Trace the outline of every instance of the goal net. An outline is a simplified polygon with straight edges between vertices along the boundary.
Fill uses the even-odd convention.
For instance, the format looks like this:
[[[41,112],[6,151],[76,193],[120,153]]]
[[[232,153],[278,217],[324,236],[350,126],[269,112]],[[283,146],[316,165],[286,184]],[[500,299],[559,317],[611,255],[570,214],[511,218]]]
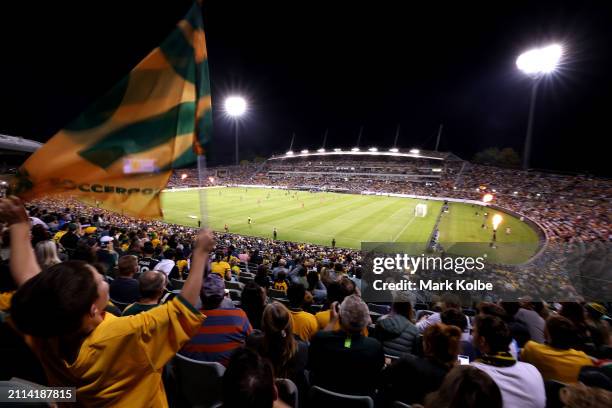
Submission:
[[[416,205],[415,210],[415,217],[425,217],[427,214],[427,205],[422,203],[420,203]]]

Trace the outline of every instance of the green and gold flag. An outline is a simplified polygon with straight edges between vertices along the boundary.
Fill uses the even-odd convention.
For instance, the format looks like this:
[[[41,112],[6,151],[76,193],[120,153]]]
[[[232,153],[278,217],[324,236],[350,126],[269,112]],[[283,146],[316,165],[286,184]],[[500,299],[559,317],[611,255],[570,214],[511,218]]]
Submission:
[[[200,5],[195,2],[191,9],[167,38],[132,70],[125,78],[66,127],[56,134],[27,160],[19,170],[13,182],[12,191],[26,200],[54,195],[72,195],[102,202],[105,208],[144,218],[161,217],[160,193],[167,183],[173,168],[183,167],[195,162],[210,140],[212,125],[211,97],[204,30]]]

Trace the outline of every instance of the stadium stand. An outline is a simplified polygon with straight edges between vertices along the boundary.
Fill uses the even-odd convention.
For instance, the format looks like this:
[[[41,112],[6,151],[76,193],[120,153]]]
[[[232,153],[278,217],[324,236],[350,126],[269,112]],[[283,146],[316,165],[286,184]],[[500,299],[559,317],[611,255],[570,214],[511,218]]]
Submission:
[[[77,399],[86,405],[159,406],[219,406],[255,406],[325,407],[328,401],[349,406],[389,407],[422,404],[428,408],[468,396],[457,394],[464,384],[475,392],[471,401],[488,401],[484,406],[513,408],[518,386],[533,407],[544,408],[547,392],[551,399],[594,398],[607,407],[612,399],[612,344],[610,340],[610,304],[589,302],[548,303],[539,299],[524,299],[510,307],[468,304],[446,299],[421,299],[409,309],[385,304],[367,305],[359,300],[359,289],[355,283],[363,255],[356,250],[265,239],[220,232],[203,238],[196,229],[162,222],[133,219],[67,199],[51,199],[28,203],[26,216],[18,204],[0,200],[1,243],[0,254],[0,330],[0,381],[18,377],[44,385],[77,386]],[[395,192],[433,197],[480,199],[484,192],[495,192],[497,205],[529,218],[544,229],[550,247],[530,262],[526,270],[530,284],[561,292],[554,275],[555,243],[583,244],[610,241],[610,182],[586,176],[570,176],[487,167],[467,163],[449,154],[409,153],[392,159],[375,154],[315,156],[272,158],[262,164],[211,168],[207,179],[199,181],[196,169],[178,170],[170,180],[169,188],[253,184],[326,190]],[[203,328],[199,293],[209,254],[220,254],[221,260],[239,266],[218,279],[225,289],[224,310],[243,309],[240,313],[228,313],[225,319],[237,315],[256,330],[230,345],[237,350],[222,364],[191,361],[175,353]],[[159,305],[131,316],[117,317],[122,313],[108,299],[108,287],[90,265],[114,282],[119,275],[117,264],[98,265],[109,253],[118,258],[131,254],[154,270],[170,253],[181,279],[171,275]],[[275,269],[285,271],[291,289],[304,273],[326,278],[308,281],[303,302],[290,304],[285,293],[269,290]],[[318,326],[307,343],[293,335],[296,311],[314,316]],[[456,367],[458,353],[473,344],[471,366]],[[396,379],[405,370],[417,381],[431,379],[417,389]],[[95,371],[86,355],[98,342],[102,348]],[[59,338],[68,346],[61,354],[48,352]],[[113,328],[123,334],[107,344],[103,333]],[[536,335],[546,324],[558,349],[551,351],[549,334]],[[35,257],[34,248],[52,248],[52,255]],[[27,216],[42,222],[31,235]],[[345,382],[347,369],[356,378],[350,383]],[[542,265],[554,270],[542,277]],[[33,347],[34,355],[28,351],[23,335]],[[50,313],[61,305],[64,315]],[[352,388],[361,381],[368,384],[360,389]],[[103,242],[106,246],[104,254],[97,249]],[[76,240],[61,239],[72,233]],[[329,370],[343,375],[324,375]],[[79,375],[70,369],[75,362]],[[147,331],[155,321],[157,330]],[[288,303],[291,311],[278,302]]]

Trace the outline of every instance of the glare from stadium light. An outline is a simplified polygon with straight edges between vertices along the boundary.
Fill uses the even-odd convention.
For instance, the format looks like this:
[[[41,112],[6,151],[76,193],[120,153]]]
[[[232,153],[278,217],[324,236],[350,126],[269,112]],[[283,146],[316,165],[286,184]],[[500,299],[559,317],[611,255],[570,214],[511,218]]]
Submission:
[[[432,168],[432,172],[442,172],[442,169],[440,168]]]
[[[317,150],[317,152],[322,153],[324,153],[326,150],[323,148],[321,148]]]
[[[503,221],[503,217],[499,214],[495,214],[493,217],[492,222],[494,231],[496,231],[498,227],[501,223]]]
[[[369,148],[368,151],[372,152],[376,152],[379,150],[375,147],[371,147],[373,148]]]
[[[286,155],[292,155],[295,153],[291,150],[290,150],[286,152]]]
[[[209,176],[211,177],[208,177],[208,179],[210,183],[214,183],[215,180],[213,176]]]
[[[393,148],[389,149],[389,153],[390,152],[396,153],[399,152],[399,149],[397,148]]]
[[[333,148],[334,152],[340,152],[343,150],[339,148],[334,148],[334,150]]]
[[[410,153],[415,154],[419,154],[420,152],[420,150],[415,148],[414,148],[410,150]]]
[[[181,176],[181,180],[184,180],[189,176],[185,173],[183,173]]]
[[[514,191],[513,194],[516,195],[518,194],[518,191]]]
[[[482,200],[484,203],[488,203],[492,201],[494,197],[492,194],[488,193],[483,196]]]
[[[351,149],[351,151],[356,152],[360,151],[361,150],[357,147],[355,147]]]
[[[517,58],[516,63],[517,67],[526,74],[531,75],[545,74],[553,72],[558,66],[563,54],[563,47],[559,44],[553,44],[545,47],[532,49],[523,53]]]
[[[226,114],[232,117],[239,117],[243,115],[246,111],[247,106],[246,101],[243,97],[239,96],[230,96],[225,99],[224,106]]]
[[[308,149],[304,149],[300,152],[303,154],[305,154],[309,153],[309,150]]]

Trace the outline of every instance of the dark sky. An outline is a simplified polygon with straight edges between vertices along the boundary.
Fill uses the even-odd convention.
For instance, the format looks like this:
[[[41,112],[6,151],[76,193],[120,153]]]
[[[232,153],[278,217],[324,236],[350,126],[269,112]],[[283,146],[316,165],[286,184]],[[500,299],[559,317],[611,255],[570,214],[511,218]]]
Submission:
[[[248,97],[251,109],[240,127],[241,155],[245,158],[282,152],[288,148],[292,132],[296,132],[296,148],[319,148],[325,128],[329,128],[328,147],[353,147],[360,125],[364,126],[362,147],[392,145],[396,124],[401,124],[400,147],[433,148],[439,123],[445,124],[440,148],[468,159],[477,151],[490,146],[522,148],[527,119],[530,83],[514,66],[518,54],[531,46],[560,40],[568,50],[562,69],[540,88],[535,121],[533,167],[611,176],[608,150],[603,147],[610,133],[612,108],[612,1],[566,1],[406,2],[274,1],[242,2],[227,0],[205,2],[204,10],[215,114],[215,163],[233,162],[233,130],[221,111],[223,96],[236,91]],[[65,5],[48,2],[42,7],[26,1],[17,7],[2,4],[0,11],[0,132],[44,141],[122,77],[165,37],[190,6],[190,1],[111,0]]]

